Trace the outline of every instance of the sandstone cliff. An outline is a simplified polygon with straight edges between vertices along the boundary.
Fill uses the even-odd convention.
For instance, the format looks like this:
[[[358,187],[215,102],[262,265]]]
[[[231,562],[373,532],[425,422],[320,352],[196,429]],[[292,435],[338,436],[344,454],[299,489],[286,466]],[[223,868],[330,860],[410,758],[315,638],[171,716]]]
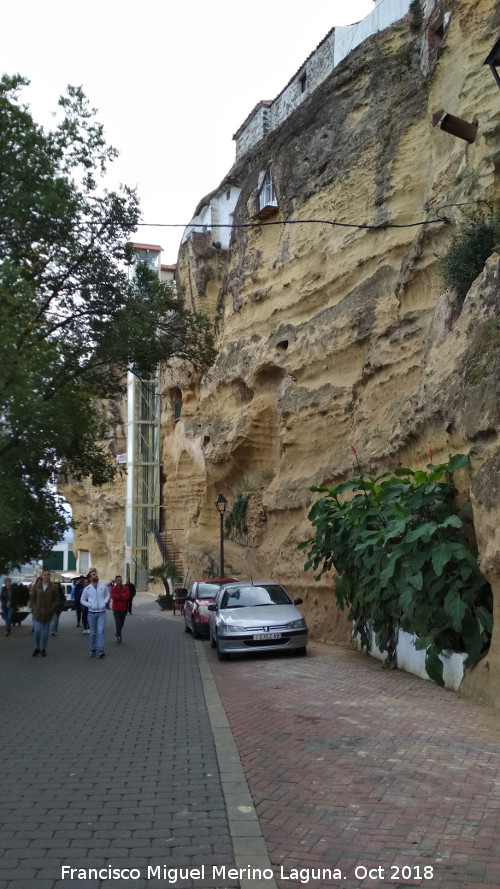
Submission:
[[[303,569],[304,558],[296,544],[310,534],[307,513],[314,498],[309,486],[341,480],[353,473],[352,443],[367,473],[385,470],[388,454],[396,462],[416,468],[426,465],[430,447],[436,463],[459,451],[470,454],[470,471],[459,479],[464,492],[471,495],[482,567],[494,590],[496,616],[500,616],[500,543],[498,493],[500,474],[498,387],[500,336],[498,329],[500,256],[492,256],[461,307],[453,293],[444,293],[436,255],[445,251],[465,209],[498,202],[500,158],[500,91],[483,62],[500,33],[500,12],[495,0],[446,0],[425,6],[427,19],[417,35],[409,17],[358,46],[284,124],[235,164],[224,181],[241,188],[229,250],[213,245],[211,232],[190,235],[178,258],[178,282],[190,305],[214,318],[219,357],[203,378],[177,364],[162,373],[162,453],[164,522],[181,540],[187,579],[214,572],[218,562],[219,524],[214,502],[220,490],[232,506],[238,489],[252,490],[245,533],[235,534],[225,543],[226,572],[279,579],[293,595],[301,595],[313,638],[348,642],[346,619],[335,610],[330,576],[317,583]],[[497,620],[489,655],[464,680],[467,692],[500,705],[500,624]],[[264,224],[252,226],[256,189],[264,171],[270,169],[278,198],[278,212]],[[472,145],[432,126],[432,115],[439,107],[467,121],[478,120],[478,134]],[[182,399],[181,419],[175,419],[174,405]]]
[[[93,566],[97,566],[101,580],[108,581],[124,571],[124,566],[126,477],[123,469],[119,468],[114,483],[98,487],[93,487],[89,478],[83,481],[70,480],[65,484],[59,482],[58,488],[71,505],[75,526],[73,550],[76,558],[82,552],[88,553]],[[127,432],[126,423],[126,396],[118,397],[100,405],[103,421],[109,425],[109,433],[104,445],[113,457],[125,453]]]
[[[271,221],[289,224],[235,228],[228,251],[212,245],[210,232],[192,235],[179,255],[178,278],[195,307],[214,314],[220,354],[203,379],[193,379],[177,368],[165,380],[163,431],[164,498],[173,527],[184,528],[184,563],[189,577],[204,574],[217,559],[218,523],[213,501],[220,490],[231,504],[238,489],[254,487],[245,533],[226,541],[226,569],[244,575],[277,577],[295,595],[303,596],[305,613],[316,639],[347,639],[346,625],[334,609],[331,577],[318,583],[303,571],[303,557],[295,547],[309,532],[310,485],[345,479],[354,469],[349,445],[353,443],[367,472],[385,470],[387,456],[415,468],[426,464],[429,446],[437,463],[456,451],[471,454],[471,476],[460,483],[472,492],[482,566],[499,599],[499,543],[496,498],[499,460],[497,383],[500,336],[492,326],[498,314],[498,257],[493,256],[460,310],[451,293],[444,293],[436,255],[445,250],[465,204],[498,199],[500,92],[483,64],[500,24],[494,0],[469,0],[444,5],[451,15],[447,29],[425,30],[416,39],[408,18],[370,39],[353,52],[283,125],[234,166],[226,179],[242,188],[234,219],[236,226],[250,222],[259,174],[270,168],[280,207]],[[472,146],[432,126],[432,113],[439,108],[480,125]],[[488,661],[475,670],[492,676],[497,659],[496,635]],[[170,394],[182,390],[182,416],[175,423]]]

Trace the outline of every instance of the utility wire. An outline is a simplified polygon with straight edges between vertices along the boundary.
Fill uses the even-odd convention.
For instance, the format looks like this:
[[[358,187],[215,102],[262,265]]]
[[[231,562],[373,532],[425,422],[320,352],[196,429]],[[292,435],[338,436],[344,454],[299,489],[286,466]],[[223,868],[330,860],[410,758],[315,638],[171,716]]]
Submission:
[[[205,227],[210,229],[225,228],[237,229],[238,228],[248,228],[266,226],[278,226],[306,224],[319,224],[357,229],[376,230],[391,228],[406,228],[435,223],[450,223],[446,217],[440,217],[433,219],[420,221],[406,224],[384,223],[376,225],[348,223],[327,220],[315,219],[274,221],[232,224],[214,223],[209,225],[201,222],[196,223],[192,222],[187,224],[139,223],[136,226],[161,228],[166,227],[198,228]]]
[[[483,203],[493,212],[491,205],[483,198],[478,200],[441,205],[436,208],[437,218],[402,224],[393,223],[367,224],[350,223],[319,219],[288,220],[264,222],[234,223],[215,223],[208,225],[201,222],[178,223],[174,224],[158,223],[137,223],[137,227],[145,227],[164,228],[169,227],[190,228],[194,229],[204,227],[208,229],[227,228],[235,229],[240,228],[248,228],[266,226],[309,224],[319,224],[365,230],[381,230],[391,228],[407,228],[439,223],[451,224],[449,217],[439,215],[440,211],[448,208],[468,206]]]

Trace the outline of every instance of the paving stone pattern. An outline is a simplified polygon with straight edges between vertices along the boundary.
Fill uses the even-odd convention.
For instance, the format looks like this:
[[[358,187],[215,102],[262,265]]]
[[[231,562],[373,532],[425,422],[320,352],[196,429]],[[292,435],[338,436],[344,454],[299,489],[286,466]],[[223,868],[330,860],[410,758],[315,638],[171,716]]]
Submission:
[[[2,718],[0,792],[0,889],[67,889],[75,886],[150,889],[171,884],[163,878],[163,868],[192,868],[206,864],[206,879],[178,879],[176,887],[238,885],[229,881],[213,883],[211,865],[233,866],[234,858],[213,737],[192,639],[183,632],[180,618],[168,621],[149,597],[137,597],[133,615],[126,618],[122,646],[114,645],[114,621],[108,612],[105,659],[89,659],[88,637],[76,628],[73,613],[62,614],[58,637],[49,637],[46,658],[34,657],[29,619],[8,638],[0,634],[0,697]],[[62,865],[76,868],[137,868],[142,875],[139,880],[62,880]],[[147,878],[148,866],[161,867],[161,879]]]
[[[251,656],[220,663],[212,649],[207,654],[239,753],[279,887],[291,889],[304,883],[288,878],[293,869],[305,869],[309,875],[308,889],[330,885],[352,889],[374,889],[417,886],[441,889],[498,889],[500,885],[500,720],[487,708],[467,702],[457,694],[402,672],[383,670],[378,662],[357,652],[313,644],[306,659],[279,655]],[[311,878],[319,870],[332,871],[334,877]],[[432,867],[432,879],[424,879],[424,867]],[[342,880],[335,880],[335,869],[340,869]]]
[[[0,775],[0,889],[153,888],[175,885],[176,889],[227,889],[290,889],[328,887],[351,889],[408,889],[415,886],[437,889],[500,889],[500,719],[489,710],[408,674],[383,670],[378,662],[355,652],[312,643],[308,658],[260,655],[219,662],[210,646],[184,633],[182,620],[160,612],[150,598],[138,596],[133,616],[126,618],[123,646],[113,645],[113,616],[108,615],[105,660],[88,658],[88,638],[75,628],[73,614],[62,615],[59,637],[49,639],[48,657],[33,658],[30,625],[14,629],[9,640],[0,635],[0,695],[2,718],[2,769]],[[133,868],[140,872],[140,879],[62,879],[62,865],[78,869]],[[271,866],[275,878],[213,879],[212,867]],[[206,879],[197,879],[193,871],[205,864]],[[165,876],[164,868],[178,871],[175,883]],[[148,867],[161,868],[157,878],[148,873]]]

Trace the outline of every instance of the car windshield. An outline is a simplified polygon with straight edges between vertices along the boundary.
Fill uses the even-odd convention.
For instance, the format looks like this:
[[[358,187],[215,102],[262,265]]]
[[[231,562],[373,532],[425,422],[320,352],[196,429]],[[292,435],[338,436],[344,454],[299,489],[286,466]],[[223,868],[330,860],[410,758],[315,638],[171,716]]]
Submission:
[[[283,588],[278,585],[260,585],[256,586],[243,586],[232,588],[226,591],[222,599],[221,608],[232,608],[249,607],[269,605],[287,605],[291,604],[291,600]]]
[[[215,596],[220,586],[220,583],[198,583],[197,592],[197,599],[213,599]]]

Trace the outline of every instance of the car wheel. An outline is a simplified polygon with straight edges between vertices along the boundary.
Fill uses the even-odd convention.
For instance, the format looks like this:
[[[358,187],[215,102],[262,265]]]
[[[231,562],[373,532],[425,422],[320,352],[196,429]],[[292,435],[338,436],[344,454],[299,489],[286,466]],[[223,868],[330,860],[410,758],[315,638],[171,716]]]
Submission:
[[[229,659],[229,655],[225,652],[221,651],[218,639],[216,641],[217,654],[219,661],[225,661]]]
[[[211,648],[216,648],[216,643],[211,631],[209,631],[210,643]]]
[[[306,656],[307,654],[307,650],[306,646],[303,646],[296,649],[295,650],[295,654],[297,657]]]
[[[185,622],[185,631],[186,633],[190,632],[190,629],[186,621]]]
[[[200,638],[200,634],[197,628],[195,621],[193,620],[192,626],[192,630],[193,638],[198,639]]]

